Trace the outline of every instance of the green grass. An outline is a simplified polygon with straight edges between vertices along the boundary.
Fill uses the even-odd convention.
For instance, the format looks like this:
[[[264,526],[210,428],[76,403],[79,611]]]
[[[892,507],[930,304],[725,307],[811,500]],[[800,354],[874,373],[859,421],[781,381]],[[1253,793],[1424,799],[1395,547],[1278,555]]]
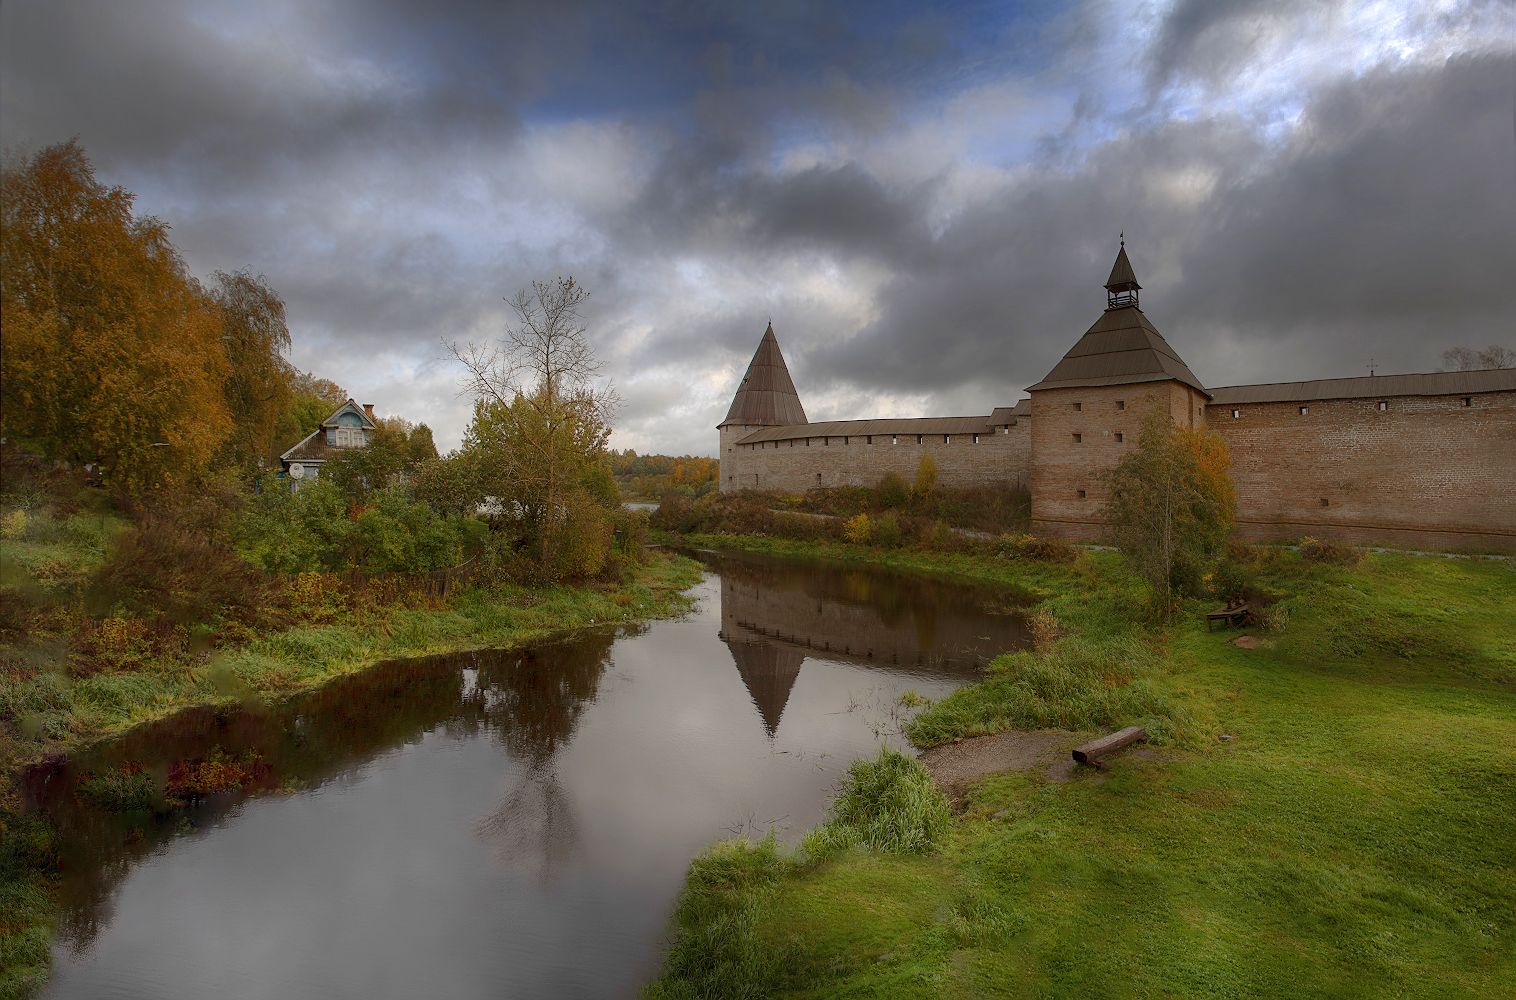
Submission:
[[[1002,660],[995,678],[943,701],[918,717],[916,730],[930,739],[1034,722],[1036,701],[1067,713],[1089,694],[1088,684],[1048,685],[1037,670],[1057,668],[1077,681],[1127,643],[1129,687],[1146,683],[1182,724],[1154,759],[1118,758],[1107,774],[1080,769],[1066,785],[1048,784],[1040,773],[1008,772],[977,783],[939,855],[907,857],[857,849],[775,874],[748,931],[755,943],[784,953],[783,974],[765,981],[769,996],[1258,997],[1488,997],[1516,995],[1516,572],[1501,563],[1379,555],[1349,567],[1312,564],[1291,553],[1275,553],[1248,568],[1256,583],[1284,595],[1287,624],[1250,651],[1228,644],[1237,631],[1207,633],[1194,604],[1175,626],[1142,630],[1120,611],[1131,595],[1116,566],[1073,567],[1065,592],[1048,603],[1067,635],[1036,652]],[[1144,718],[1157,706],[1119,703],[1097,710],[1102,729]],[[679,979],[668,970],[658,986],[670,995],[729,995],[672,992]]]

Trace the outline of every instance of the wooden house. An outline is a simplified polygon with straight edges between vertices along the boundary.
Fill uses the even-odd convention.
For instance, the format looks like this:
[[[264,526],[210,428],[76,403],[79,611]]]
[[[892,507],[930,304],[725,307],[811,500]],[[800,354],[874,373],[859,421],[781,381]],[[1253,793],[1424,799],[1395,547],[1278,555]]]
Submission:
[[[372,442],[377,426],[373,413],[373,404],[365,404],[361,407],[350,398],[318,426],[312,433],[281,455],[282,476],[289,478],[297,490],[300,482],[319,477],[322,467],[328,460],[349,449],[365,448]]]

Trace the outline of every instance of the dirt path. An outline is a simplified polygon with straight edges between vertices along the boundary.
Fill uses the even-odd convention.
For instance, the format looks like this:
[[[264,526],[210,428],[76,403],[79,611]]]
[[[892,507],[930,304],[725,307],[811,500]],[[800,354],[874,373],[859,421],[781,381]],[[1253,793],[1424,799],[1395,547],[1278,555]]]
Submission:
[[[1068,780],[1074,765],[1068,751],[1081,740],[1077,734],[1059,731],[1013,731],[954,742],[929,749],[923,753],[921,761],[937,783],[955,803],[961,801],[969,783],[987,775],[1010,769],[1042,771],[1049,782],[1062,783]]]

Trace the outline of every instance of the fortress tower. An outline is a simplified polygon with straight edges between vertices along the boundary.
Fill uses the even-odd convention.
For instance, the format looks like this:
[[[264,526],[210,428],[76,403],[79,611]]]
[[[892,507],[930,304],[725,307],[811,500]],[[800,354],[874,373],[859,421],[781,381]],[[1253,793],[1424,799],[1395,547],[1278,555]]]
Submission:
[[[770,322],[739,386],[726,417],[719,426],[720,487],[723,491],[756,485],[748,482],[739,483],[732,458],[735,441],[754,431],[769,427],[805,425],[808,421],[787,367]]]
[[[1106,498],[1101,472],[1115,464],[1135,442],[1141,418],[1152,406],[1165,407],[1182,426],[1195,427],[1203,424],[1210,394],[1139,308],[1139,286],[1123,243],[1105,287],[1108,295],[1106,311],[1043,380],[1027,389],[1031,396],[1031,481],[1033,530],[1075,539],[1094,537],[1100,530],[1099,512]]]

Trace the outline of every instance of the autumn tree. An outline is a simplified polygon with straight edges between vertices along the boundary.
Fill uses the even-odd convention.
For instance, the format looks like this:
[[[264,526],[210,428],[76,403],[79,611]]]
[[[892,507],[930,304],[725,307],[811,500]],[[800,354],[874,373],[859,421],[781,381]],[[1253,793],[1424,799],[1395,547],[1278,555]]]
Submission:
[[[0,375],[0,432],[49,458],[77,462],[96,461],[128,487],[191,477],[207,467],[232,432],[234,421],[223,392],[230,368],[218,305],[188,272],[163,223],[152,216],[134,217],[131,193],[98,183],[83,149],[72,139],[5,166],[0,201]]]
[[[507,300],[515,317],[499,345],[450,345],[451,355],[465,367],[464,390],[475,397],[474,419],[466,435],[464,452],[471,457],[485,492],[513,505],[533,533],[540,573],[545,577],[557,576],[559,548],[571,542],[576,552],[588,549],[583,537],[599,533],[603,514],[595,514],[592,483],[603,460],[616,398],[612,389],[598,385],[600,366],[590,346],[580,312],[588,293],[570,277],[552,283],[539,281]]]
[[[1224,543],[1235,523],[1236,498],[1227,443],[1216,433],[1177,426],[1168,412],[1156,406],[1142,420],[1137,446],[1106,474],[1109,493],[1102,516],[1124,556],[1150,580],[1166,618],[1172,612],[1174,567],[1183,562],[1197,563],[1213,555]]]
[[[221,319],[222,333],[217,339],[229,357],[230,367],[223,395],[234,427],[228,443],[230,459],[236,464],[249,467],[261,459],[271,459],[281,420],[293,400],[293,371],[282,355],[291,348],[284,303],[264,276],[241,270],[232,272],[216,271],[211,292]]]

